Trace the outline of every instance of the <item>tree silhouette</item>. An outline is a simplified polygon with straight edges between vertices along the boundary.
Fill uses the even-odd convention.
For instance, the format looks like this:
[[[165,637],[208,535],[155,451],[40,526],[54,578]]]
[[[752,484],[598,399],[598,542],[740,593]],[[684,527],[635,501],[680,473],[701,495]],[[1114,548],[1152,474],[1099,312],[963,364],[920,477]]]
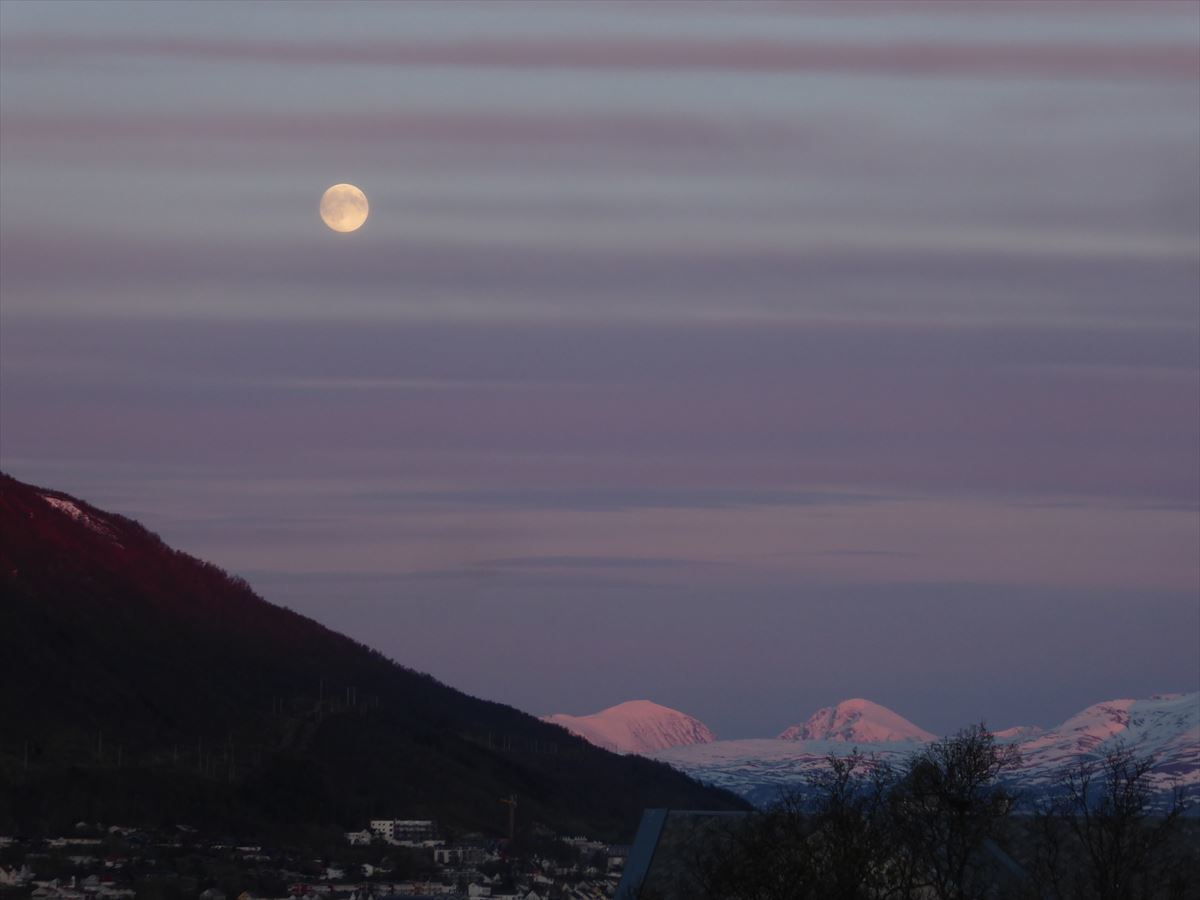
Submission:
[[[1152,755],[1137,756],[1132,749],[1119,745],[1097,760],[1082,760],[1063,770],[1058,780],[1056,796],[1039,809],[1035,818],[1036,848],[1033,870],[1043,894],[1055,900],[1124,900],[1128,898],[1182,898],[1198,888],[1196,852],[1181,852],[1180,832],[1186,805],[1183,793],[1177,786],[1164,802],[1151,777],[1155,762]]]

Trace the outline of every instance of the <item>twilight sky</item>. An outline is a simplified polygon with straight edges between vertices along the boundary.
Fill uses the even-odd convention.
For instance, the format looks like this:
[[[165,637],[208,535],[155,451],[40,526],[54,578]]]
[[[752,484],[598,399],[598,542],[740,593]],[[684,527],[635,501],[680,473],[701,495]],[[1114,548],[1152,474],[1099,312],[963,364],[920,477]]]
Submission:
[[[1200,688],[1200,5],[1193,3],[582,3],[324,4],[4,3],[0,14],[0,468],[138,518],[172,544],[245,576],[260,592],[465,690],[532,711],[584,713],[641,696],[696,714],[724,737],[767,736],[844,697],[867,696],[938,732],[972,722],[1052,725],[1092,701]],[[316,216],[322,190],[344,180],[367,191],[372,216],[360,233],[335,235]]]

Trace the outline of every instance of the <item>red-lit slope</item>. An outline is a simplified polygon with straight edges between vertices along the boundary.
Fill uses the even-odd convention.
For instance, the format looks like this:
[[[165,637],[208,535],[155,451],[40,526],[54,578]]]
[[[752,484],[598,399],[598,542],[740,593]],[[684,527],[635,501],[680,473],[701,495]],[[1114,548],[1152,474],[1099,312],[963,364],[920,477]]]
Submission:
[[[497,797],[517,794],[523,823],[543,822],[559,832],[626,837],[646,806],[737,808],[742,803],[722,791],[703,787],[659,762],[607,753],[511,707],[467,696],[253,593],[245,582],[170,547],[130,519],[94,508],[80,499],[0,477],[0,831],[58,823],[183,818],[225,828],[230,822],[360,826],[372,815],[435,817],[446,824],[499,833],[507,819]]]

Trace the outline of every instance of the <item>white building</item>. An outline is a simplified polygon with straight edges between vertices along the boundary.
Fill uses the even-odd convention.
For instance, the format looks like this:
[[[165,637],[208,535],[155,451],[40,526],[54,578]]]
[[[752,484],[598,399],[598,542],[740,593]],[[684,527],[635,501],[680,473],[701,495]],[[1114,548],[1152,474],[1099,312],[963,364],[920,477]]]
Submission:
[[[393,843],[419,843],[436,839],[437,830],[436,823],[432,820],[421,820],[378,819],[370,821],[370,830],[384,840]]]
[[[369,821],[370,831],[380,838],[386,840],[390,840],[392,836],[392,824],[394,820],[390,819],[378,819]]]
[[[393,836],[395,840],[407,842],[421,842],[435,839],[437,834],[436,823],[432,820],[393,820]]]
[[[449,847],[439,847],[434,850],[434,857],[435,863],[445,866],[458,866],[479,864],[487,860],[489,855],[484,848],[473,846],[453,846]]]

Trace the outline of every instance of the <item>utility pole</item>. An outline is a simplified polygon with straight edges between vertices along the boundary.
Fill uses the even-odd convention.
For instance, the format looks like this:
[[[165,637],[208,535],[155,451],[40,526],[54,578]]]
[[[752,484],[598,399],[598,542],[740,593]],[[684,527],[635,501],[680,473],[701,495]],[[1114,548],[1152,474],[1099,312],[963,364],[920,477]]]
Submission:
[[[508,837],[511,842],[514,838],[515,830],[515,815],[518,804],[516,794],[511,794],[506,798],[501,798],[499,802],[503,803],[509,807],[508,816]]]

